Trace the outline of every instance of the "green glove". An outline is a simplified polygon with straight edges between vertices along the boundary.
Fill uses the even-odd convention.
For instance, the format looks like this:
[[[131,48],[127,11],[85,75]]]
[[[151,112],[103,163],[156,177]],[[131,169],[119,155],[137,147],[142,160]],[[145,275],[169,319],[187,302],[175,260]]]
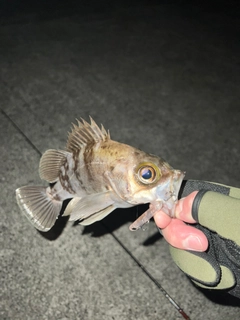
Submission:
[[[224,289],[236,297],[240,298],[240,189],[209,182],[188,180],[184,182],[182,189],[181,197],[185,197],[194,191],[200,190],[194,200],[192,208],[192,216],[199,223],[194,226],[203,231],[207,237],[209,242],[208,250],[204,252],[187,251],[178,249],[170,246],[170,252],[174,261],[181,270],[185,273],[199,286],[210,289]]]

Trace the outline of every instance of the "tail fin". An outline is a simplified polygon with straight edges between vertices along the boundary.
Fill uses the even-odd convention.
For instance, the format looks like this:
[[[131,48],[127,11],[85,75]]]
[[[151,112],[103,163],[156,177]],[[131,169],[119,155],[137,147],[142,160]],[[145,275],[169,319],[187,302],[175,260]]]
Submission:
[[[61,201],[52,200],[48,195],[46,191],[46,188],[42,187],[34,186],[24,186],[16,190],[16,196],[17,202],[21,210],[26,216],[29,220],[34,226],[36,228],[41,231],[46,232],[50,230],[53,226],[59,214],[61,209],[62,203]]]

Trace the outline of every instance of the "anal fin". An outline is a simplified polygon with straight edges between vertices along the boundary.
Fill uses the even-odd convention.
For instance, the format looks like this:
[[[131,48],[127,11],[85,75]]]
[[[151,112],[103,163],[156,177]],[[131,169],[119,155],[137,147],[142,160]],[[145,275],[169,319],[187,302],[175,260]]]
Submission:
[[[82,225],[86,220],[86,224],[90,224],[96,221],[101,219],[111,212],[116,208],[114,205],[114,201],[111,197],[111,191],[102,192],[102,193],[93,194],[80,198],[72,199],[68,205],[69,207],[66,208],[67,214],[70,214],[70,218],[69,221],[73,221],[80,220]]]
[[[102,210],[91,215],[84,219],[79,221],[79,224],[84,225],[89,225],[95,222],[103,219],[104,218],[114,210],[116,209],[116,207],[112,205],[111,205],[106,208]]]
[[[62,204],[62,202],[60,201],[53,200],[48,196],[46,188],[37,186],[27,186],[16,189],[16,196],[17,202],[21,210],[36,229],[46,232],[50,230],[53,227],[60,212]]]

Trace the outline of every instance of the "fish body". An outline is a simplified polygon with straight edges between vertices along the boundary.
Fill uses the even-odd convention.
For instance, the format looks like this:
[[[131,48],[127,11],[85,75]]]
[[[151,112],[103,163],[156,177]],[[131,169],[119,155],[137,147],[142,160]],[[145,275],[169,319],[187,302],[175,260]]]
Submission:
[[[51,149],[46,151],[40,160],[39,167],[39,174],[42,179],[50,183],[50,187],[25,186],[16,190],[16,196],[18,204],[21,210],[38,230],[47,231],[51,229],[59,215],[64,200],[72,199],[68,204],[63,215],[69,215],[71,221],[78,221],[83,225],[88,225],[103,218],[117,208],[125,208],[145,203],[150,203],[150,208],[130,226],[130,230],[136,230],[149,220],[157,210],[162,209],[169,215],[173,216],[179,190],[184,175],[182,171],[173,169],[170,165],[161,158],[125,144],[113,140],[103,126],[99,127],[90,117],[90,123],[83,120],[73,127],[68,139],[66,150],[57,150]]]

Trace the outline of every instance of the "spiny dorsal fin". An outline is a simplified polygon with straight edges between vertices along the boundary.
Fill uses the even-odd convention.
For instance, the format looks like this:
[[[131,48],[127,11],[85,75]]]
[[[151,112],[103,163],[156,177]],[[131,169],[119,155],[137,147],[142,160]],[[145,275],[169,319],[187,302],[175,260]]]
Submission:
[[[96,143],[100,141],[105,141],[109,139],[110,139],[110,135],[109,131],[107,132],[103,126],[101,124],[101,128],[96,124],[94,120],[90,117],[90,123],[86,122],[85,120],[81,118],[82,123],[78,120],[77,119],[78,125],[73,124],[73,126],[72,130],[69,134],[67,144],[67,150],[71,152],[74,152],[91,143]]]

